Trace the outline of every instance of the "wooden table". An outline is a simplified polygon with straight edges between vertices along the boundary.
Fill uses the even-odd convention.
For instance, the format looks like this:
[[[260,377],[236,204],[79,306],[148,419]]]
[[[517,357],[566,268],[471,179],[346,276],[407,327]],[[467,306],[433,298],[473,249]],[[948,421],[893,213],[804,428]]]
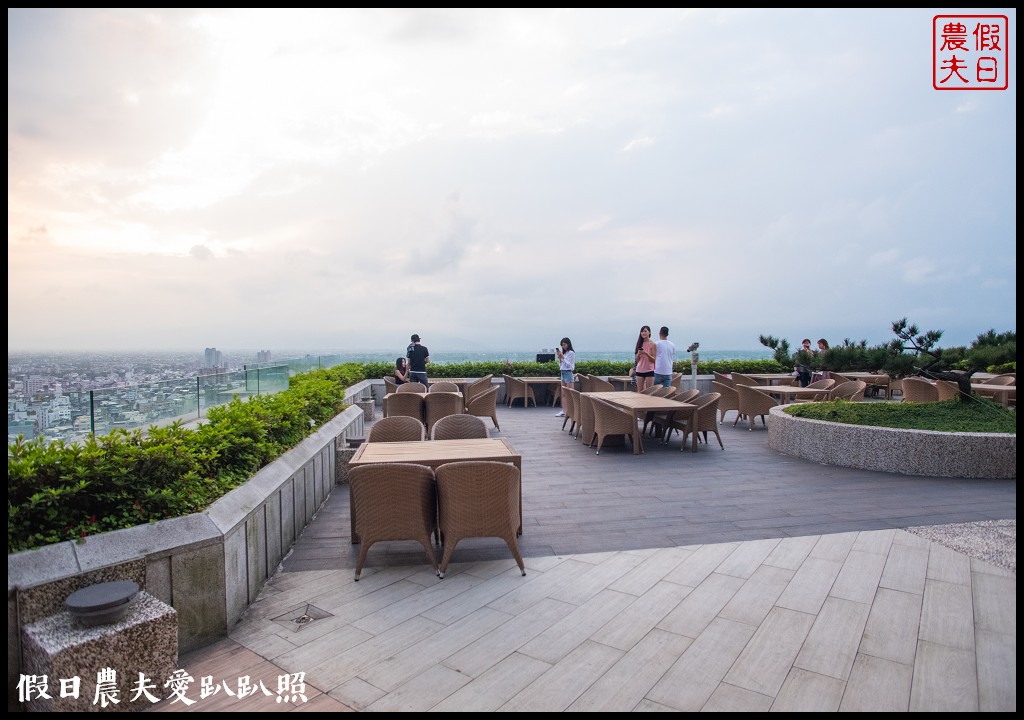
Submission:
[[[480,460],[510,462],[522,471],[522,457],[505,437],[471,439],[362,443],[349,462],[349,467],[382,463],[410,463],[426,465],[434,469],[446,463],[469,460]],[[352,502],[350,485],[350,507],[352,544],[358,544],[359,539],[355,532],[354,506]],[[517,534],[522,536],[522,495],[520,482],[520,523]]]
[[[636,387],[632,383],[633,377],[626,375],[628,376],[608,376],[608,381],[614,384],[623,386],[620,388],[624,391],[631,389],[629,387]]]
[[[782,404],[787,404],[798,398],[813,398],[814,396],[823,394],[827,396],[830,391],[826,389],[807,388],[798,386],[760,385],[750,387],[761,392],[773,396],[778,396]]]
[[[1009,407],[1010,394],[1015,394],[1016,389],[1016,385],[999,385],[984,383],[972,383],[971,388],[973,393],[985,397],[989,397],[999,402],[1005,407]]]
[[[632,391],[602,391],[585,393],[589,396],[604,400],[620,408],[632,413],[638,422],[646,412],[665,412],[689,410],[691,427],[696,427],[698,407],[690,403],[685,403],[666,398],[661,398]],[[639,429],[633,434],[634,454],[641,454],[642,446]],[[695,441],[692,445],[692,452],[697,452],[697,444]]]
[[[749,377],[756,379],[759,381],[763,381],[769,385],[776,385],[780,382],[786,380],[792,380],[796,377],[791,373],[756,373],[754,374],[745,374]]]
[[[552,407],[554,404],[554,398],[557,394],[560,399],[560,391],[561,381],[560,377],[516,377],[516,379],[523,382],[529,386],[549,386],[554,385],[555,387],[548,390],[552,397]]]

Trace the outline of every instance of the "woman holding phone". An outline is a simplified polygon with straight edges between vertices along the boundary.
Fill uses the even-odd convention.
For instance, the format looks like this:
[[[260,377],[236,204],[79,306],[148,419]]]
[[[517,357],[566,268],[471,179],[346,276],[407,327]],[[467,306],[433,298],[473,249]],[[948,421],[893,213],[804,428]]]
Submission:
[[[561,387],[571,387],[574,385],[575,353],[571,341],[568,337],[563,337],[556,349],[556,354],[559,362],[561,381]],[[561,400],[563,409],[557,413],[557,416],[564,417],[565,397],[564,399],[564,392]]]
[[[656,353],[656,347],[651,338],[651,328],[645,324],[641,329],[635,347],[635,374],[638,393],[653,386]]]

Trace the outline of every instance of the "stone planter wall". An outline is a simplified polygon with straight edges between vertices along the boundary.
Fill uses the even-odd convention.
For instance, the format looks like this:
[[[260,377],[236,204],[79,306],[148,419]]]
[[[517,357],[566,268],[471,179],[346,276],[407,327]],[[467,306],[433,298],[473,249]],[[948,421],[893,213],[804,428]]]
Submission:
[[[902,474],[965,478],[1016,478],[1016,436],[1011,434],[967,433],[954,433],[861,426],[798,418],[787,415],[779,405],[771,409],[768,425],[768,444],[770,448],[789,455],[825,464]]]
[[[175,608],[177,614],[179,651],[189,653],[227,635],[269,578],[335,486],[337,476],[336,449],[345,447],[345,438],[364,436],[364,411],[354,403],[372,396],[372,381],[364,381],[348,389],[345,401],[351,405],[318,431],[201,513],[89,537],[84,543],[64,542],[8,556],[8,662],[9,698],[17,699],[17,683],[21,670],[21,628],[62,610],[65,598],[76,589],[98,582],[112,580],[134,580],[149,594]]]

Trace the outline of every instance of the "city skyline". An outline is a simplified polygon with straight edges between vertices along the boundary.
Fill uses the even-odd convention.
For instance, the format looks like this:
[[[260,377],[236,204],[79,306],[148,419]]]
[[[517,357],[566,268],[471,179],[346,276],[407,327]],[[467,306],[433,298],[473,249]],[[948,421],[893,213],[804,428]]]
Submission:
[[[404,347],[414,332],[433,350],[550,349],[565,335],[580,349],[629,349],[641,325],[669,326],[676,345],[758,350],[758,335],[888,343],[894,319],[944,331],[942,346],[968,345],[980,333],[1015,331],[1016,90],[1015,9],[975,9],[971,15],[1007,17],[1005,91],[943,91],[933,88],[934,9],[689,10],[407,10],[115,9],[8,9],[8,303],[9,351],[168,351],[202,348],[317,348],[346,351]]]

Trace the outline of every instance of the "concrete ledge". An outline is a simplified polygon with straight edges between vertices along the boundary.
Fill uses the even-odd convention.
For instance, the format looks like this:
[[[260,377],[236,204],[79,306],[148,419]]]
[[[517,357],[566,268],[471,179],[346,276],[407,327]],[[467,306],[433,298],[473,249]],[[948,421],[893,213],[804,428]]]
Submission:
[[[345,399],[351,405],[308,438],[254,475],[249,481],[220,498],[204,512],[89,537],[84,543],[66,542],[8,555],[8,672],[9,694],[22,666],[19,640],[23,626],[58,611],[69,593],[98,581],[130,579],[139,583],[141,589],[176,609],[179,651],[189,652],[227,635],[332,491],[336,480],[336,447],[344,447],[346,437],[364,436],[363,411],[353,403],[372,394],[372,381],[363,381],[346,390]]]
[[[1016,478],[1016,434],[938,432],[852,425],[794,417],[784,412],[783,405],[771,408],[768,426],[768,444],[771,449],[796,457],[824,464],[901,474],[964,478]]]

